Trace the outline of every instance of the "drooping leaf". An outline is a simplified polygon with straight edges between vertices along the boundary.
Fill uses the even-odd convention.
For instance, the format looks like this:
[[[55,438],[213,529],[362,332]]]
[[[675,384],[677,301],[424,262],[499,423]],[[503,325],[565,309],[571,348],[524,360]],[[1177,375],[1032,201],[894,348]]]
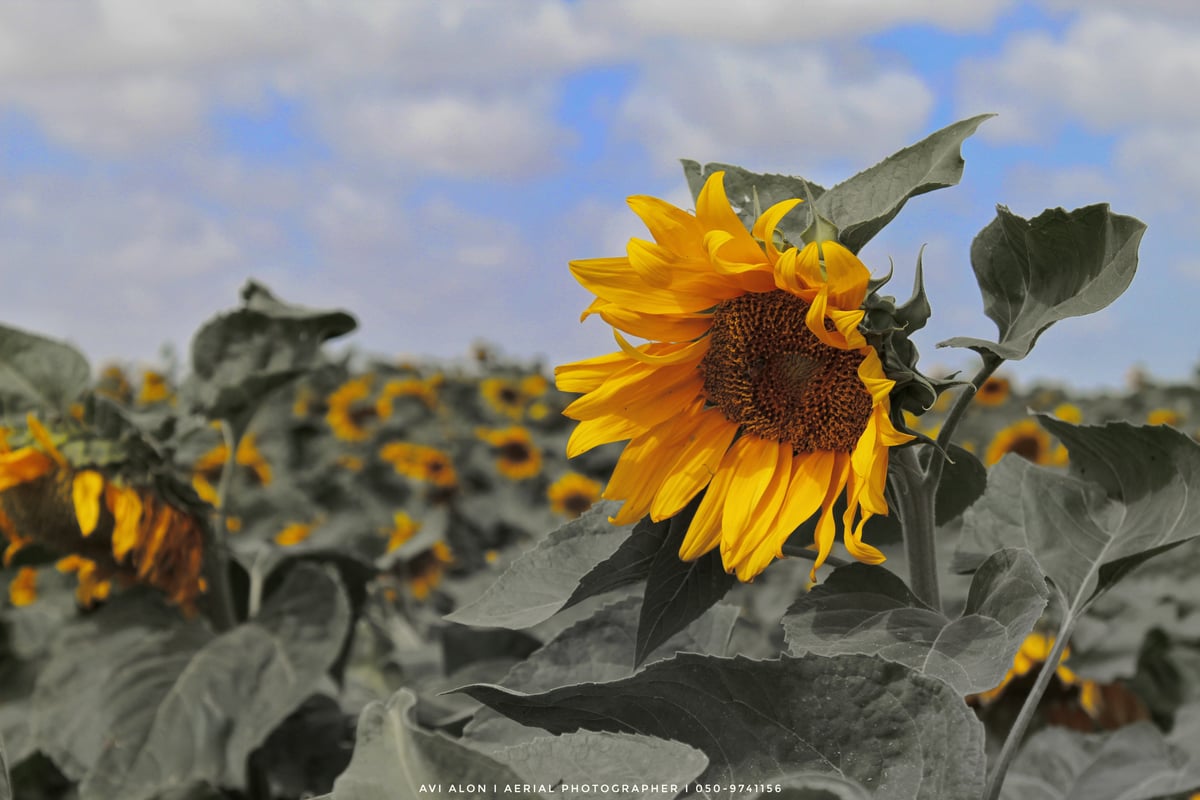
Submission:
[[[545,736],[492,752],[495,758],[507,764],[527,782],[536,785],[556,786],[561,783],[564,788],[554,795],[565,800],[593,800],[596,791],[570,791],[571,785],[592,784],[632,787],[630,791],[606,791],[605,796],[627,800],[668,800],[677,794],[655,790],[663,786],[677,786],[681,791],[704,771],[709,761],[703,753],[682,743],[629,734],[578,732],[552,737]],[[633,787],[642,786],[656,787],[648,792]]]
[[[583,684],[532,695],[480,684],[462,690],[515,720],[557,733],[585,730],[637,733],[682,742],[703,751],[711,763],[700,780],[724,785],[714,797],[733,798],[732,783],[770,782],[800,773],[829,774],[860,785],[866,796],[895,800],[978,796],[982,788],[983,728],[957,693],[940,681],[923,676],[902,665],[867,656],[781,658],[773,662],[681,654],[670,660],[650,665],[630,678],[603,684]]]
[[[1001,550],[986,561],[975,574],[963,614],[953,621],[918,600],[899,577],[882,567],[855,563],[835,570],[829,578],[798,599],[782,622],[790,654],[814,653],[823,655],[858,654],[881,656],[948,683],[960,695],[986,691],[1000,683],[1027,634],[1031,632],[1046,605],[1049,594],[1043,577],[1031,555],[1021,550]]]
[[[731,203],[748,228],[755,220],[755,198],[761,211],[777,202],[792,198],[807,198],[814,208],[810,210],[807,202],[794,210],[780,223],[779,230],[789,242],[801,246],[804,233],[812,223],[812,210],[839,229],[839,241],[856,253],[896,216],[910,198],[937,189],[956,185],[961,178],[964,162],[961,156],[961,145],[991,114],[985,114],[957,122],[900,151],[828,190],[799,178],[780,175],[758,174],[727,164],[706,164],[702,169],[698,162],[683,160],[684,171],[694,198],[712,172],[724,170],[726,191]]]
[[[335,781],[331,800],[392,800],[399,797],[426,798],[437,800],[454,797],[488,799],[499,796],[500,789],[527,784],[511,768],[443,734],[421,730],[412,720],[416,699],[410,691],[402,689],[385,702],[374,702],[367,706],[360,716],[354,753],[346,771]],[[541,794],[516,791],[503,793],[507,797],[536,800]],[[462,789],[451,794],[451,786]],[[483,787],[469,791],[468,787]]]
[[[995,322],[1000,334],[997,342],[961,336],[942,342],[938,346],[966,347],[1006,359],[1021,360],[1031,351],[1041,333],[1058,320],[1093,313],[1111,304],[1129,285],[1137,266],[1137,250],[1146,225],[1137,219],[1112,213],[1105,203],[1069,211],[1061,209],[1048,210],[1028,221],[999,206],[996,218],[978,234],[971,246],[971,260],[983,297],[985,314]]]
[[[1123,422],[1098,426],[1077,426],[1039,414],[1038,421],[1067,446],[1071,461],[1069,474],[1033,465],[1010,453],[990,472],[987,491],[965,515],[960,563],[967,566],[981,555],[1006,546],[1030,549],[1043,571],[1067,599],[1087,601],[1148,558],[1200,535],[1200,446],[1176,430],[1163,427],[1135,427]]]
[[[210,419],[229,420],[239,436],[266,395],[314,366],[321,345],[327,340],[351,332],[358,325],[352,316],[342,311],[319,311],[283,303],[256,281],[248,281],[241,291],[242,306],[236,310],[219,315],[205,324],[194,336],[191,345],[192,376],[184,388],[193,405]]]
[[[935,522],[940,525],[947,523],[962,513],[976,501],[985,491],[987,483],[987,471],[978,457],[957,445],[951,444],[946,448],[950,459],[944,465],[935,500]],[[941,458],[941,455],[929,449],[925,451],[933,458]]]
[[[531,693],[548,691],[566,685],[586,682],[603,683],[631,676],[635,668],[636,631],[642,603],[638,597],[629,597],[598,609],[595,613],[567,628],[526,659],[515,665],[500,682],[505,688]],[[681,651],[724,656],[740,609],[730,605],[718,605],[661,644],[648,656],[649,660],[668,658]],[[464,730],[464,736],[472,742],[489,745],[520,740],[514,733],[515,723],[487,708],[480,710]]]
[[[69,775],[81,779],[80,798],[151,798],[166,787],[204,781],[234,787],[243,786],[247,758],[314,690],[339,653],[349,625],[349,605],[339,581],[323,568],[303,564],[296,566],[254,619],[217,636],[200,620],[181,620],[174,610],[155,606],[148,595],[123,594],[103,609],[67,629],[39,680],[34,699],[34,726],[39,746]]]
[[[527,628],[548,618],[564,607],[575,592],[580,582],[595,566],[611,556],[630,534],[630,526],[613,526],[607,518],[616,512],[618,503],[603,500],[587,512],[545,537],[532,549],[520,557],[479,598],[446,616],[447,621],[479,627]]]
[[[1168,742],[1157,728],[1148,723],[1136,723],[1107,734],[1086,735],[1061,727],[1046,728],[1029,739],[1013,763],[1002,789],[1001,800],[1073,800],[1078,797],[1093,800],[1148,800],[1200,788],[1200,764],[1191,760],[1186,752]]]
[[[646,579],[656,558],[665,545],[671,526],[671,519],[653,523],[648,516],[635,524],[631,535],[623,541],[612,555],[597,565],[582,578],[563,608],[569,607],[587,598]]]
[[[0,324],[0,399],[3,413],[11,414],[37,409],[66,412],[71,403],[79,399],[90,385],[91,371],[86,358],[75,348],[69,344]]]
[[[637,629],[636,663],[640,664],[650,652],[688,625],[721,599],[737,582],[736,576],[725,572],[719,550],[715,549],[690,562],[681,561],[679,551],[699,504],[697,497],[681,512],[671,519],[667,536],[651,563]]]

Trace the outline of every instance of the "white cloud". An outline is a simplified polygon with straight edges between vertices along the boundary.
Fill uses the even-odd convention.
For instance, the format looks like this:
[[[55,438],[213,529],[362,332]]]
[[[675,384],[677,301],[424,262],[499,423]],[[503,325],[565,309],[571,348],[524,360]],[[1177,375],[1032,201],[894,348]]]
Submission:
[[[933,106],[933,94],[916,75],[894,71],[862,72],[839,71],[831,60],[818,52],[801,50],[749,51],[713,47],[701,52],[680,47],[664,49],[646,66],[644,80],[631,92],[622,109],[624,135],[645,143],[663,165],[678,157],[774,165],[774,170],[811,170],[814,159],[805,155],[819,152],[821,161],[844,156],[880,157],[908,143],[924,125]]]

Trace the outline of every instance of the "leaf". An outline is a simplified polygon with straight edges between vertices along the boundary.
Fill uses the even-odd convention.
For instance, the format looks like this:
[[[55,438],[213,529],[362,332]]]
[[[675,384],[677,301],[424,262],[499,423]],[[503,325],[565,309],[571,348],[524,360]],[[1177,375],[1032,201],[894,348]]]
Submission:
[[[947,449],[950,459],[944,465],[935,500],[935,516],[937,525],[943,525],[961,514],[977,500],[985,491],[987,483],[987,470],[977,456],[956,445],[950,444]],[[924,452],[935,458],[942,457],[931,448],[927,448]]]
[[[219,315],[205,324],[194,336],[191,345],[192,376],[185,388],[194,406],[210,419],[225,419],[232,422],[237,436],[244,430],[254,412],[269,393],[311,368],[324,341],[351,332],[358,325],[353,317],[343,311],[318,311],[283,303],[256,281],[248,281],[241,291],[242,306],[234,311]]]
[[[694,199],[710,174],[720,170],[725,171],[725,186],[730,202],[749,229],[756,219],[755,198],[760,212],[777,202],[793,198],[807,198],[814,208],[810,210],[805,203],[785,217],[778,229],[789,242],[799,245],[812,222],[812,210],[838,228],[840,242],[856,253],[900,212],[908,199],[930,191],[955,185],[961,178],[964,162],[961,156],[961,145],[991,113],[957,122],[900,151],[828,190],[801,178],[769,174],[757,174],[732,165],[713,163],[702,167],[695,161],[683,160],[685,174]]]
[[[451,797],[491,799],[506,787],[526,783],[507,766],[440,733],[423,731],[412,721],[416,698],[408,689],[402,689],[385,702],[373,702],[366,707],[360,716],[354,753],[347,769],[334,783],[331,800],[392,800],[398,797],[420,797],[435,800]],[[503,793],[505,797],[540,799],[540,794],[515,791]],[[468,791],[468,786],[482,786],[482,791]],[[451,785],[464,789],[451,794]]]
[[[996,218],[978,234],[971,246],[971,263],[983,296],[985,313],[996,323],[1000,335],[997,343],[969,337],[958,337],[942,342],[938,346],[964,347],[1005,359],[1021,360],[1031,351],[1041,333],[1058,320],[1098,312],[1122,294],[1129,284],[1137,267],[1138,246],[1146,225],[1135,218],[1113,214],[1105,203],[1068,211],[1061,209],[1048,210],[1032,220],[1025,220],[999,205]]]
[[[725,572],[719,550],[715,549],[690,562],[680,560],[679,551],[699,504],[697,497],[682,511],[671,519],[667,537],[651,563],[637,629],[636,663],[641,664],[649,653],[697,618],[718,601],[737,583],[736,577]]]
[[[80,798],[149,798],[167,787],[201,781],[242,788],[247,758],[314,690],[339,653],[349,626],[349,605],[339,581],[323,568],[302,564],[296,566],[254,619],[216,636],[199,620],[182,621],[174,610],[155,605],[148,594],[128,593],[66,630],[37,684],[34,700],[34,726],[39,745],[69,776],[81,778]]]
[[[630,526],[613,526],[607,518],[616,512],[618,503],[603,500],[587,512],[540,540],[535,547],[517,559],[479,598],[446,616],[447,621],[478,627],[528,628],[548,618],[568,604],[580,582],[594,567],[612,555],[630,534]]]
[[[3,740],[0,738],[0,800],[13,800],[13,789],[6,755]]]
[[[642,603],[639,597],[629,597],[601,608],[591,615],[570,626],[526,659],[513,667],[500,682],[506,688],[530,693],[547,691],[569,684],[614,681],[631,675],[635,668],[636,631]],[[650,660],[670,657],[682,651],[721,655],[725,654],[740,609],[730,605],[718,605],[658,646],[649,656]],[[464,737],[482,745],[519,741],[514,723],[489,709],[482,709],[466,727]]]
[[[1167,742],[1159,731],[1148,722],[1123,727],[1109,734],[1086,735],[1064,728],[1048,728],[1031,737],[1013,762],[1002,789],[1001,800],[1064,800],[1078,798],[1093,800],[1149,800],[1176,793],[1193,791],[1200,786],[1200,770],[1184,751]]]
[[[651,665],[628,679],[602,684],[582,684],[531,695],[482,684],[461,690],[522,724],[536,725],[556,734],[587,730],[635,733],[678,741],[703,751],[711,763],[700,780],[725,786],[715,797],[734,798],[730,783],[767,783],[799,773],[828,774],[859,784],[867,796],[894,800],[979,796],[984,763],[982,727],[959,695],[944,683],[916,673],[906,667],[867,656],[781,658],[775,662],[681,654],[670,660]]]
[[[838,226],[840,242],[856,253],[894,218],[910,198],[938,189],[955,185],[960,181],[965,163],[961,155],[961,145],[991,114],[984,114],[956,122],[901,150],[868,169],[833,187],[815,200],[816,212]]]
[[[75,348],[69,344],[0,324],[0,397],[3,401],[3,411],[8,414],[38,409],[66,412],[72,402],[80,398],[90,385],[91,370],[86,358]]]
[[[1098,426],[1076,426],[1039,414],[1038,421],[1067,446],[1071,461],[1069,474],[1033,465],[1010,453],[991,471],[986,493],[965,515],[959,565],[969,565],[978,555],[1004,547],[1025,547],[1032,552],[1044,572],[1067,598],[1088,600],[1148,558],[1200,535],[1200,446],[1174,429],[1163,427],[1135,427],[1123,422]]]
[[[589,800],[597,796],[595,791],[568,791],[571,785],[594,784],[598,783],[616,787],[627,786],[629,791],[605,792],[604,796],[629,800],[667,800],[679,793],[656,791],[657,787],[676,786],[681,791],[704,771],[709,761],[702,752],[678,742],[627,734],[579,732],[553,737],[543,737],[492,752],[494,757],[507,764],[526,781],[532,784],[554,786],[562,782],[565,788],[554,795],[565,800]],[[644,792],[634,787],[652,787]]]
[[[631,535],[622,542],[613,554],[590,570],[579,582],[575,590],[563,607],[569,607],[585,599],[646,579],[657,556],[664,546],[671,527],[671,518],[656,523],[645,517],[635,525]]]
[[[882,567],[855,563],[835,570],[828,579],[797,600],[782,621],[790,654],[812,653],[829,656],[854,653],[881,656],[948,683],[960,696],[989,690],[1000,683],[1023,642],[1045,608],[1049,594],[1042,575],[1030,553],[1018,550],[1003,550],[990,557],[975,574],[962,616],[952,621],[918,600],[900,578]]]

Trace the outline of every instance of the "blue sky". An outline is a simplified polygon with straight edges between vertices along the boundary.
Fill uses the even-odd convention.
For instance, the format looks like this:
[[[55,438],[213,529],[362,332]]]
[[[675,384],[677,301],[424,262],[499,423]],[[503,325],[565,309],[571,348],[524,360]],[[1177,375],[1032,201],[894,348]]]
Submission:
[[[1200,284],[1195,209],[1200,198],[1200,11],[1191,1],[1149,0],[1131,14],[1120,1],[850,0],[833,4],[770,0],[529,0],[506,2],[415,0],[406,3],[201,0],[86,0],[70,5],[0,3],[0,257],[7,268],[0,320],[77,343],[93,361],[151,365],[165,341],[185,352],[189,336],[207,317],[232,305],[245,278],[255,277],[296,303],[347,308],[361,320],[355,346],[377,355],[460,358],[481,338],[516,358],[558,363],[614,350],[611,334],[599,320],[577,321],[589,297],[568,275],[568,259],[621,254],[628,238],[645,233],[623,199],[645,193],[690,206],[677,158],[720,161],[834,183],[950,122],[985,110],[1000,113],[965,144],[966,170],[961,186],[916,198],[862,256],[878,272],[895,259],[897,293],[906,292],[921,244],[935,316],[920,343],[925,366],[968,367],[971,355],[935,349],[934,342],[957,335],[992,336],[966,258],[970,241],[1001,203],[1028,217],[1048,207],[1106,202],[1149,223],[1138,275],[1127,295],[1093,318],[1060,322],[1010,374],[1020,383],[1058,379],[1082,387],[1121,387],[1135,365],[1162,379],[1189,379],[1198,359],[1190,320]]]

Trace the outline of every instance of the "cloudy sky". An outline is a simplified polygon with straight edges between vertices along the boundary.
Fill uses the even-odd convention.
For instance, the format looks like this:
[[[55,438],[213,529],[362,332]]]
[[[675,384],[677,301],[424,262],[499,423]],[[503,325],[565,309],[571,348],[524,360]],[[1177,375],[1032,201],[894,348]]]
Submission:
[[[252,275],[295,303],[350,309],[362,323],[352,341],[375,355],[461,357],[480,338],[512,356],[557,363],[616,349],[600,320],[577,321],[589,297],[568,275],[568,259],[622,254],[627,238],[645,233],[623,200],[646,193],[691,206],[677,158],[727,162],[834,183],[952,121],[984,111],[1000,113],[966,143],[963,185],[915,199],[862,256],[878,272],[894,259],[902,293],[922,243],[935,319],[921,340],[924,365],[963,366],[970,361],[933,343],[955,335],[995,336],[982,311],[967,257],[969,242],[1001,203],[1028,217],[1047,207],[1105,202],[1150,224],[1134,286],[1105,313],[1056,325],[1029,358],[1008,370],[1021,383],[1052,377],[1083,386],[1120,386],[1134,364],[1161,378],[1187,378],[1197,362],[1194,307],[1200,298],[1200,6],[1189,0],[1147,0],[1132,14],[1128,3],[1073,0],[841,0],[835,4],[784,0],[495,0],[303,0],[90,0],[30,3],[0,0],[0,321],[73,341],[94,360],[150,364],[166,340],[184,350],[192,332],[210,315],[234,304],[238,287]]]

